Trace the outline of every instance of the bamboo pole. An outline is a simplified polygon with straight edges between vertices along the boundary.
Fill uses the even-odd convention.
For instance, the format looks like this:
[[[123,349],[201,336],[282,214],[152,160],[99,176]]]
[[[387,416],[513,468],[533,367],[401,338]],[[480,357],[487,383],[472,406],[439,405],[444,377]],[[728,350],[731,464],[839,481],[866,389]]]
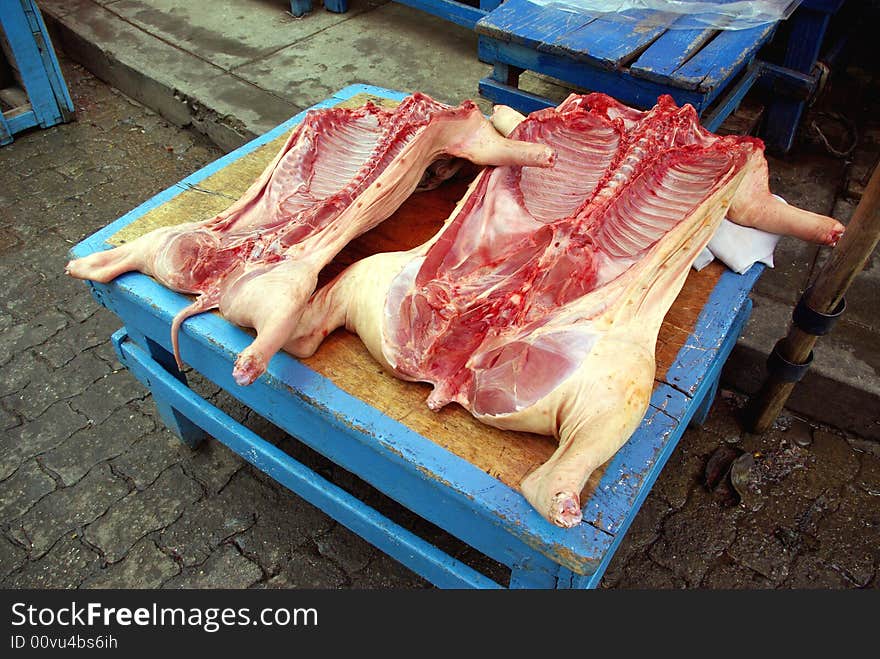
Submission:
[[[820,272],[809,292],[806,302],[811,309],[822,314],[831,314],[838,306],[856,275],[861,271],[880,239],[880,165],[874,169],[870,180],[841,240]],[[778,416],[789,397],[796,383],[784,381],[778,373],[770,372],[758,394],[752,400],[746,417],[751,432],[760,433],[766,432]],[[803,364],[807,362],[818,337],[807,333],[792,324],[788,334],[779,344],[779,351],[782,357],[793,364]]]

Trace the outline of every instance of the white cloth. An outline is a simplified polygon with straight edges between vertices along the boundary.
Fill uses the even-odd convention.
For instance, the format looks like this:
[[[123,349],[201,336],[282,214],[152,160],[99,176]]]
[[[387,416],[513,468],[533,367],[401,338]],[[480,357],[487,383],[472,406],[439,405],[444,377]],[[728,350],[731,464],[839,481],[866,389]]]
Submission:
[[[738,225],[724,218],[707,246],[695,259],[693,266],[698,272],[716,258],[735,272],[743,274],[757,261],[774,268],[773,253],[781,236],[757,229]]]

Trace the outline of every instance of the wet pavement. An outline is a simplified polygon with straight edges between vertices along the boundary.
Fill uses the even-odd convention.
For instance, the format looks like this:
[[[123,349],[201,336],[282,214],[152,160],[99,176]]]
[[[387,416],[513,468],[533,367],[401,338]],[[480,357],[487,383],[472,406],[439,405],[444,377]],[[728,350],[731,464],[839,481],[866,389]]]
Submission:
[[[145,389],[117,363],[108,339],[119,321],[93,301],[83,284],[62,274],[68,249],[76,242],[222,154],[201,135],[174,126],[100,82],[78,66],[64,62],[64,70],[79,116],[75,123],[17,136],[14,144],[0,150],[0,330],[0,587],[226,587],[423,588],[428,584],[301,499],[274,483],[212,439],[193,452],[164,429]],[[742,433],[736,420],[743,399],[723,391],[703,428],[686,432],[612,561],[601,586],[611,588],[876,588],[880,583],[880,444],[787,415],[763,438]],[[194,386],[206,397],[322,474],[501,581],[506,570],[422,521],[287,436],[208,383],[196,379]]]

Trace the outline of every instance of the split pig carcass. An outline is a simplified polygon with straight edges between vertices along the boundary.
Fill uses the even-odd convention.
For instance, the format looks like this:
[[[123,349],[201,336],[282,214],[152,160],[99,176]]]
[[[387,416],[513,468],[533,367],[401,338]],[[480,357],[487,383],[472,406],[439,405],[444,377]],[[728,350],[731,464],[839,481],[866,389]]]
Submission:
[[[601,94],[571,95],[560,107],[538,111],[526,118],[500,107],[493,118],[499,129],[517,140],[546,145],[557,154],[551,168],[510,165],[482,170],[437,235],[422,245],[406,252],[377,254],[351,266],[312,298],[285,349],[301,358],[311,355],[330,332],[342,326],[359,335],[371,354],[397,377],[434,385],[427,402],[434,409],[457,402],[482,422],[499,428],[556,436],[560,445],[550,459],[522,480],[521,490],[530,503],[551,522],[569,528],[582,520],[580,493],[591,473],[610,458],[630,436],[646,412],[653,386],[657,335],[664,317],[682,287],[693,260],[709,240],[725,214],[735,222],[833,245],[844,229],[832,219],[785,205],[770,195],[762,143],[755,138],[713,135],[701,127],[692,106],[678,107],[670,97],[661,97],[653,110],[637,111]]]
[[[305,304],[316,287],[319,272],[349,241],[387,219],[420,184],[429,188],[456,171],[455,159],[465,159],[482,166],[512,164],[543,166],[552,165],[553,153],[544,145],[510,140],[501,136],[471,101],[452,108],[419,93],[407,97],[396,109],[388,110],[369,103],[358,109],[332,108],[309,112],[265,170],[240,199],[220,214],[205,221],[160,228],[124,245],[69,262],[67,270],[72,276],[105,283],[130,270],[146,273],[175,291],[197,295],[196,300],[175,316],[170,338],[177,363],[182,366],[177,337],[183,321],[193,315],[217,308],[223,317],[240,326],[256,329],[256,338],[237,358],[232,374],[239,385],[249,385],[265,371],[269,361],[293,333]]]

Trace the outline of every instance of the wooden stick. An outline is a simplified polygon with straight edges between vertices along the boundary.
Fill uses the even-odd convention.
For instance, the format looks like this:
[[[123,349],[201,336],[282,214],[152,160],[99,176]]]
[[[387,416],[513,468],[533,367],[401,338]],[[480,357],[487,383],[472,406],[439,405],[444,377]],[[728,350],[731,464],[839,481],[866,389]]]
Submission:
[[[880,167],[876,167],[850,222],[840,242],[817,277],[806,300],[807,305],[816,312],[830,314],[836,309],[856,275],[861,271],[880,239]],[[770,372],[758,394],[752,400],[747,415],[747,423],[751,432],[762,433],[769,429],[787,401],[796,383],[783,381],[777,374]],[[792,324],[788,334],[779,346],[782,357],[794,364],[806,363],[818,337],[807,333]]]

